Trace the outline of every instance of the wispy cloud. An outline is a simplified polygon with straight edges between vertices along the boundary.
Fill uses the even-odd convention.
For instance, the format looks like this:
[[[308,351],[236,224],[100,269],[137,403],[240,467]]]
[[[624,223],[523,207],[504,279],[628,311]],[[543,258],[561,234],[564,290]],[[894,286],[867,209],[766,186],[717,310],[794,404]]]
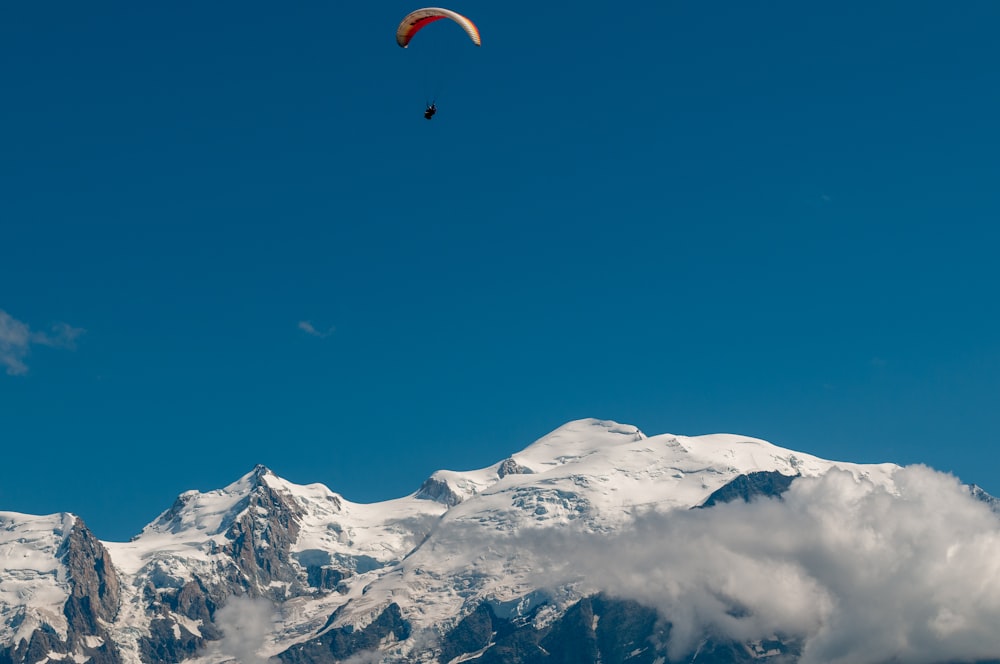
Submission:
[[[324,331],[319,330],[309,321],[302,320],[298,324],[298,328],[309,335],[321,338],[329,337],[336,329],[332,326]]]
[[[32,331],[29,325],[13,317],[0,308],[0,366],[5,367],[7,375],[24,375],[29,371],[25,361],[34,345],[68,349],[74,349],[77,338],[84,333],[84,329],[74,327],[64,323],[55,323],[48,332],[40,331]]]

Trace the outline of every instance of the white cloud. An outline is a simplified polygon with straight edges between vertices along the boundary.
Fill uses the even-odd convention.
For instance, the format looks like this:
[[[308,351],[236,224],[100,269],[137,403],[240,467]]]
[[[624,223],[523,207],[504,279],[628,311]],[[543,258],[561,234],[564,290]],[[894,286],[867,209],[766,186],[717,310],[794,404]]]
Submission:
[[[7,375],[23,375],[29,371],[25,361],[30,352],[32,344],[57,348],[74,349],[76,340],[85,330],[73,327],[65,323],[57,323],[47,332],[32,331],[27,324],[14,318],[4,310],[0,309],[0,366],[5,366]]]
[[[214,617],[214,623],[223,633],[223,639],[211,643],[210,648],[212,652],[226,658],[226,662],[237,662],[241,664],[267,664],[275,660],[259,654],[265,645],[266,635],[273,631],[276,615],[273,605],[265,599],[236,596],[229,599],[226,605],[216,611]]]
[[[329,336],[334,332],[335,328],[332,326],[325,331],[321,331],[315,328],[311,322],[302,320],[298,324],[298,328],[310,335],[321,338],[325,338]]]
[[[384,661],[382,655],[376,650],[367,650],[355,654],[344,660],[340,660],[340,664],[380,664]]]
[[[708,509],[640,516],[627,531],[617,536],[538,533],[523,536],[516,544],[520,551],[530,550],[536,558],[535,568],[547,583],[584,582],[593,589],[656,607],[671,624],[669,654],[675,659],[691,652],[709,635],[746,641],[781,635],[803,643],[802,664],[872,664],[891,661],[907,664],[982,660],[1000,655],[1000,520],[953,477],[917,465],[897,472],[895,494],[836,469],[822,477],[797,479],[783,499],[719,505]]]

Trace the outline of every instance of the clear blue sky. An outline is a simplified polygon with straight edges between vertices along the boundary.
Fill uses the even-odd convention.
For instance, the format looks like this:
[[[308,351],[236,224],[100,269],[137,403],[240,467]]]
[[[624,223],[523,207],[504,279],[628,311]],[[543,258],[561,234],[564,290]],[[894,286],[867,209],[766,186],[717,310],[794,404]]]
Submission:
[[[634,424],[651,434],[741,433],[828,458],[864,462],[926,463],[1000,495],[1000,335],[998,247],[1000,243],[1000,4],[994,2],[707,3],[703,2],[464,3],[447,5],[478,22],[484,42],[477,50],[450,21],[431,25],[404,51],[393,42],[396,23],[417,5],[404,3],[144,2],[4,3],[0,9],[0,308],[6,315],[5,365],[0,365],[0,509],[36,513],[75,511],[104,539],[127,539],[186,490],[220,488],[261,462],[295,483],[323,482],[350,500],[365,502],[408,494],[435,468],[469,469],[494,463],[571,418],[600,417]],[[431,123],[422,119],[423,101],[435,94],[441,111]]]

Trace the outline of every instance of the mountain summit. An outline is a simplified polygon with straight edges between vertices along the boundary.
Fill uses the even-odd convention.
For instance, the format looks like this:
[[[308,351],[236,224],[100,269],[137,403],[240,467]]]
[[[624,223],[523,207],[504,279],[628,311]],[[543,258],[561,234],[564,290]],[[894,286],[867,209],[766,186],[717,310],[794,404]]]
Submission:
[[[647,436],[634,426],[589,419],[571,422],[490,467],[469,471],[436,471],[410,496],[374,504],[354,504],[321,484],[295,485],[260,465],[222,490],[186,492],[129,542],[101,542],[71,513],[42,517],[0,512],[0,664],[66,661],[123,664],[255,662],[562,662],[920,662],[985,661],[1000,654],[1000,641],[981,625],[1000,614],[1000,582],[989,577],[999,529],[988,495],[929,469],[832,462],[738,435]],[[860,621],[853,616],[858,609],[885,611]]]

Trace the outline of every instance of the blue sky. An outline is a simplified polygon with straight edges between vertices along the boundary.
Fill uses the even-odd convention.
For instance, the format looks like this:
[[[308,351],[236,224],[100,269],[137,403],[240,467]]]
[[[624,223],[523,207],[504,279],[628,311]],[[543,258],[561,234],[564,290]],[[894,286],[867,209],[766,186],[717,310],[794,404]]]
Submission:
[[[479,24],[484,46],[477,50],[451,22],[431,24],[406,51],[394,45],[394,26],[414,5],[402,3],[219,3],[9,3],[0,8],[0,306],[0,509],[36,513],[75,511],[104,539],[127,539],[186,489],[220,488],[261,462],[295,483],[321,482],[362,503],[408,494],[436,469],[490,465],[572,418],[599,417],[635,424],[650,434],[741,433],[835,460],[930,464],[999,494],[1000,362],[997,252],[1000,214],[1000,6],[994,2],[712,3],[452,4]],[[425,99],[436,96],[440,112],[431,123],[421,117]]]

